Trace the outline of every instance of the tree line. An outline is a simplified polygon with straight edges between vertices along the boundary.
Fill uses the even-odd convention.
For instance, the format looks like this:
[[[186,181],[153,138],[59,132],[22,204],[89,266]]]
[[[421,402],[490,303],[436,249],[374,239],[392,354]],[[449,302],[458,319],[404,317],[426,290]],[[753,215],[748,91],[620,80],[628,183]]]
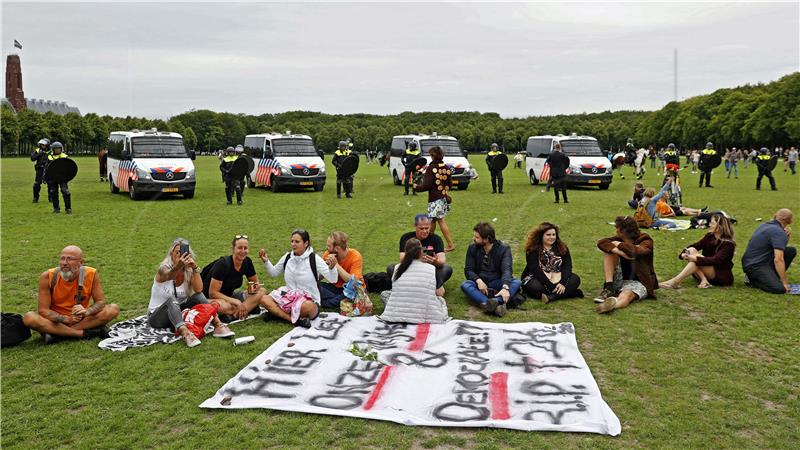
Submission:
[[[616,149],[624,146],[628,138],[633,138],[635,145],[663,147],[672,142],[680,148],[701,148],[708,140],[720,147],[788,146],[800,140],[800,73],[794,73],[767,84],[746,85],[670,103],[656,111],[624,111],[516,118],[501,118],[498,113],[462,112],[405,112],[394,115],[353,114],[337,115],[306,111],[293,111],[275,114],[252,115],[214,112],[209,110],[193,110],[174,116],[167,120],[88,114],[82,116],[72,113],[61,116],[51,112],[40,114],[28,109],[16,114],[6,106],[2,107],[2,155],[27,154],[43,136],[64,143],[69,154],[95,154],[104,145],[111,131],[155,129],[180,133],[184,137],[186,147],[203,152],[243,143],[245,135],[269,132],[309,134],[320,149],[332,153],[340,140],[351,138],[356,150],[388,150],[393,135],[436,132],[457,137],[463,149],[472,152],[485,150],[496,141],[507,153],[524,150],[527,139],[531,135],[576,133],[596,137],[603,149]]]

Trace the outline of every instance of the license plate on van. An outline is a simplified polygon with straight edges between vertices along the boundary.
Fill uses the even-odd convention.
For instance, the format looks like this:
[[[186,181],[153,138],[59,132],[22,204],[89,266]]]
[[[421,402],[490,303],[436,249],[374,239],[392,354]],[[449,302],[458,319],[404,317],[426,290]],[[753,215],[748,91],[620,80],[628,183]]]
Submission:
[[[588,183],[591,184],[600,184],[601,182],[601,180],[589,180]]]
[[[455,185],[459,184],[459,180],[451,180],[451,184],[454,185]]]
[[[162,188],[162,192],[168,193],[179,192],[179,188],[177,187],[164,187],[166,188]]]
[[[306,181],[304,182],[300,182],[300,186],[312,186],[314,183],[310,181]]]

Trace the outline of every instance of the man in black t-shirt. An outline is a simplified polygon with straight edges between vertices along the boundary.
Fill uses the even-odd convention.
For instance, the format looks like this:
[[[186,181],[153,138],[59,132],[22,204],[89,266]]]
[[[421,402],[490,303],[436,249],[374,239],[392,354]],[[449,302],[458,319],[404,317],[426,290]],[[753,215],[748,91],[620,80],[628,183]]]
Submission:
[[[403,260],[405,245],[407,240],[414,237],[421,241],[423,252],[422,261],[434,265],[436,269],[436,279],[437,295],[443,295],[444,291],[443,284],[452,276],[452,267],[446,264],[446,259],[443,241],[438,235],[430,233],[431,222],[429,217],[425,214],[418,214],[415,218],[415,231],[409,232],[402,235],[399,242],[400,260]],[[395,264],[390,264],[387,269],[390,278],[392,277]]]
[[[260,287],[254,265],[248,255],[249,249],[249,241],[247,236],[237,235],[232,242],[232,255],[221,258],[216,262],[212,270],[211,279],[206,296],[212,301],[219,305],[218,314],[223,315],[230,315],[240,319],[244,319],[262,304],[266,307],[271,306],[267,301],[266,290]],[[242,283],[242,277],[246,277],[249,282],[255,283],[250,293],[240,290]]]

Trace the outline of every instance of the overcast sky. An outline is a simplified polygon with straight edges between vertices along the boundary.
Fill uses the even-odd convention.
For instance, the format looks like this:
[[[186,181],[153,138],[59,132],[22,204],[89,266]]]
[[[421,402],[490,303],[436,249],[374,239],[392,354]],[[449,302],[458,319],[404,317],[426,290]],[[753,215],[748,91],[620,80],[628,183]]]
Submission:
[[[25,97],[63,100],[85,112],[165,118],[194,108],[257,114],[297,110],[348,113],[394,114],[404,111],[468,111],[497,112],[506,117],[630,109],[656,110],[673,99],[673,49],[679,49],[679,99],[747,83],[768,82],[800,69],[799,31],[800,9],[798,2],[774,3],[380,3],[15,3],[2,1],[2,38],[3,66],[16,38],[24,46],[21,55]]]

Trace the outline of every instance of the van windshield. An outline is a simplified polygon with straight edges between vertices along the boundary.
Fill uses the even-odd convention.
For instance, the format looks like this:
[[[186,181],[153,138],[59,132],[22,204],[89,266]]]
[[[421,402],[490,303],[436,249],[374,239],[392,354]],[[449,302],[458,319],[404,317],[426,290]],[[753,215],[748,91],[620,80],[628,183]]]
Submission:
[[[318,156],[318,154],[314,147],[312,139],[272,139],[272,148],[275,156]]]
[[[464,156],[457,140],[433,139],[426,139],[420,141],[422,149],[422,155],[428,156],[429,149],[434,146],[440,146],[444,151],[444,156],[460,157]]]
[[[182,138],[178,137],[144,136],[146,137],[135,137],[131,139],[132,149],[132,156],[136,158],[184,158],[188,157]]]
[[[560,142],[563,152],[568,156],[604,156],[597,142],[593,140],[562,140]]]

